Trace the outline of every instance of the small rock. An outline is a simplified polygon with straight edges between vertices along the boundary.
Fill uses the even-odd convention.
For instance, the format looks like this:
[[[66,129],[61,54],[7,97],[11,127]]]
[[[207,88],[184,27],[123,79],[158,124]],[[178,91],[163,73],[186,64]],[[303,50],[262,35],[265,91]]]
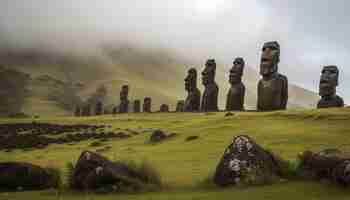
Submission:
[[[225,114],[225,117],[234,116],[234,113],[230,112],[229,112]]]
[[[199,138],[199,136],[189,136],[184,140],[186,141],[190,141],[195,140]]]
[[[157,130],[153,132],[150,138],[150,142],[152,143],[156,143],[161,141],[167,138],[167,136],[164,132],[160,130]]]

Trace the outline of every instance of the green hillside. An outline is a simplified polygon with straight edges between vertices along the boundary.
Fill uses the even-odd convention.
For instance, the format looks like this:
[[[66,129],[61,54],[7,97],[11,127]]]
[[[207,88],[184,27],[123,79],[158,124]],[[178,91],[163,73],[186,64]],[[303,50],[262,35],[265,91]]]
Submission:
[[[104,195],[100,196],[63,192],[61,199],[65,200],[88,199],[104,200],[115,199],[223,199],[241,198],[246,199],[284,199],[288,200],[297,199],[301,200],[320,199],[344,200],[349,198],[350,190],[330,185],[314,182],[304,182],[290,180],[267,186],[243,187],[222,189],[200,185],[213,172],[224,150],[229,144],[233,137],[242,134],[246,134],[255,139],[257,143],[289,160],[294,160],[299,152],[306,150],[319,151],[326,148],[338,148],[346,152],[350,152],[350,139],[348,135],[350,131],[350,111],[347,107],[343,109],[315,110],[295,110],[266,113],[237,113],[233,116],[225,117],[225,113],[178,113],[130,114],[111,116],[80,118],[64,117],[39,118],[36,122],[45,122],[65,124],[98,124],[111,125],[110,130],[119,130],[124,132],[137,131],[141,133],[128,139],[107,141],[106,145],[113,146],[110,150],[102,154],[113,160],[131,160],[140,161],[147,160],[159,171],[166,186],[162,191],[149,193]],[[97,150],[89,145],[92,141],[87,141],[72,145],[50,145],[47,149],[26,151],[18,150],[10,152],[0,152],[0,160],[5,161],[26,161],[46,166],[54,166],[64,170],[67,162],[76,161],[80,153],[84,150]],[[57,199],[55,191],[48,190],[39,192],[24,192],[0,194],[0,199],[33,199],[44,200]],[[146,143],[150,136],[150,128],[163,130],[168,133],[178,133],[176,137],[154,145]],[[32,119],[15,120],[11,119],[1,119],[0,123],[11,123],[26,122],[31,123]],[[187,136],[200,136],[197,140],[185,142]]]

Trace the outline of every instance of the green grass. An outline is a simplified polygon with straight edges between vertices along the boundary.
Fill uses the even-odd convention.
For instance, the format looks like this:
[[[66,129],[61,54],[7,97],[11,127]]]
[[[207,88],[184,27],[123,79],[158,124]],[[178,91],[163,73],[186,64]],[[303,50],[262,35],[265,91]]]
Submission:
[[[62,192],[61,200],[86,199],[108,200],[113,199],[229,199],[235,198],[252,199],[298,199],[302,200],[319,199],[348,199],[350,195],[348,190],[318,183],[295,181],[290,180],[285,183],[278,183],[269,186],[221,189],[213,187],[205,187],[200,184],[213,172],[223,152],[234,136],[246,133],[264,147],[278,154],[285,159],[292,160],[296,159],[298,153],[307,150],[318,151],[325,148],[339,148],[345,151],[350,151],[350,109],[330,109],[328,110],[293,110],[285,112],[259,113],[239,113],[231,117],[224,117],[225,113],[213,113],[209,114],[197,113],[181,113],[127,114],[114,117],[110,116],[82,118],[40,118],[35,121],[42,122],[69,124],[83,123],[90,124],[103,124],[112,125],[111,131],[118,128],[137,130],[148,128],[161,129],[169,133],[178,133],[177,137],[158,144],[147,144],[150,133],[143,133],[124,140],[112,140],[105,143],[112,146],[112,149],[102,154],[113,160],[129,160],[142,161],[147,160],[161,175],[162,181],[167,187],[161,192],[133,194],[122,194],[97,196],[84,194],[73,194],[67,191]],[[97,148],[88,146],[92,141],[85,141],[72,146],[68,145],[51,145],[48,149],[28,151],[17,150],[9,153],[0,152],[0,161],[26,161],[41,165],[60,168],[64,171],[68,162],[75,162],[78,157],[83,150],[93,150]],[[24,199],[58,199],[55,192],[49,191],[0,194],[0,200],[5,199],[17,200]],[[0,123],[32,122],[32,119],[1,119]],[[197,134],[200,139],[185,142],[186,137]]]

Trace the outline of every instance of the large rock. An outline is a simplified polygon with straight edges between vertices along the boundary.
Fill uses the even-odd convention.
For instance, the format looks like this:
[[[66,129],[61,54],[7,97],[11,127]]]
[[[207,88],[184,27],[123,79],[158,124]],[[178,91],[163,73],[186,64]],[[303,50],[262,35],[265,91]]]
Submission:
[[[0,163],[0,190],[27,190],[46,189],[52,187],[54,187],[53,183],[55,183],[54,178],[47,170],[38,166],[27,163],[8,162],[4,163]]]
[[[262,184],[270,182],[276,177],[280,176],[282,172],[281,167],[281,162],[271,153],[265,150],[251,139],[247,136],[242,135],[234,138],[232,142],[225,151],[223,156],[216,169],[214,179],[214,183],[219,186],[226,186],[238,184]]]
[[[74,169],[74,170],[71,182],[71,186],[73,189],[84,190],[97,190],[103,188],[112,188],[117,191],[122,185],[129,188],[137,189],[141,187],[143,182],[142,177],[138,173],[131,169],[126,165],[122,163],[112,162],[106,158],[98,154],[88,151],[84,151],[81,155]]]
[[[337,151],[330,152],[329,150],[325,150],[318,153],[314,153],[310,151],[306,151],[299,155],[300,163],[297,170],[297,174],[301,177],[306,179],[321,180],[327,180],[341,185],[346,186],[350,185],[350,159],[347,155]]]

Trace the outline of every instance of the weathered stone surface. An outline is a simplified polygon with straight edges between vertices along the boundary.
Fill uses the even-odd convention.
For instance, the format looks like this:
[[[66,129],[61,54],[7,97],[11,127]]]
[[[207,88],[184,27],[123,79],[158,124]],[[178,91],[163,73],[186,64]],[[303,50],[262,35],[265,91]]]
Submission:
[[[227,95],[226,108],[227,111],[243,111],[244,109],[245,88],[245,86],[242,82],[242,78],[244,70],[245,63],[243,58],[236,58],[234,62],[233,61],[233,66],[230,71],[229,81],[231,85],[231,86]]]
[[[206,112],[213,112],[218,111],[218,96],[219,90],[218,86],[215,81],[216,67],[216,63],[214,59],[208,59],[205,65],[205,68],[202,73],[202,84],[204,85],[205,89],[203,94],[201,107],[201,111]]]
[[[177,103],[176,108],[176,112],[184,112],[185,101],[181,100],[180,99]]]
[[[326,151],[322,151],[318,153],[314,153],[310,151],[306,151],[299,155],[300,164],[297,170],[297,174],[301,177],[306,179],[319,180],[326,180],[345,186],[350,186],[350,158],[339,151],[331,151],[333,152]]]
[[[151,112],[152,100],[150,97],[145,97],[147,98],[144,98],[143,108],[143,112],[149,112],[150,113]]]
[[[225,151],[224,154],[217,167],[214,178],[214,183],[220,186],[226,186],[238,184],[263,184],[271,182],[276,176],[280,176],[282,174],[280,160],[271,153],[265,150],[257,144],[250,138],[246,136],[241,135],[234,138],[232,142]]]
[[[129,86],[127,85],[123,85],[120,93],[120,98],[119,113],[128,113],[129,105],[128,95],[129,91]]]
[[[17,190],[21,187],[21,190],[46,189],[55,186],[52,185],[55,181],[53,176],[46,170],[38,166],[27,163],[7,162],[5,163],[0,163],[0,190]]]
[[[317,108],[323,108],[340,107],[344,107],[344,102],[342,98],[337,95],[336,94],[336,87],[338,86],[339,72],[337,66],[325,66],[322,71],[319,87],[319,95],[321,96],[321,100],[318,103]]]
[[[343,186],[349,186],[350,184],[350,158],[345,160],[344,160],[333,169],[333,174],[332,172],[333,177],[333,181],[334,181],[338,184],[342,185]]]
[[[134,103],[134,107],[133,111],[136,113],[142,112],[141,111],[141,104],[140,100],[135,100]]]
[[[116,191],[120,185],[124,185],[130,187],[138,188],[143,181],[141,176],[124,164],[122,163],[109,161],[108,159],[96,153],[88,151],[84,151],[80,156],[76,165],[74,169],[72,178],[71,183],[71,188],[79,190],[95,190],[108,187],[115,188]]]
[[[188,70],[188,73],[185,79],[185,88],[188,93],[188,94],[184,103],[184,108],[182,109],[186,112],[192,112],[199,111],[200,109],[200,102],[201,94],[198,88],[197,87],[197,70],[194,68],[192,68]]]
[[[267,111],[282,110],[287,108],[288,96],[288,81],[287,77],[278,73],[278,66],[280,59],[280,45],[276,42],[268,42],[263,45],[261,60],[260,69],[260,73],[263,78],[259,81],[258,86],[258,96],[257,109],[260,111]]]
[[[160,112],[169,112],[169,106],[166,104],[162,104],[160,107]]]

